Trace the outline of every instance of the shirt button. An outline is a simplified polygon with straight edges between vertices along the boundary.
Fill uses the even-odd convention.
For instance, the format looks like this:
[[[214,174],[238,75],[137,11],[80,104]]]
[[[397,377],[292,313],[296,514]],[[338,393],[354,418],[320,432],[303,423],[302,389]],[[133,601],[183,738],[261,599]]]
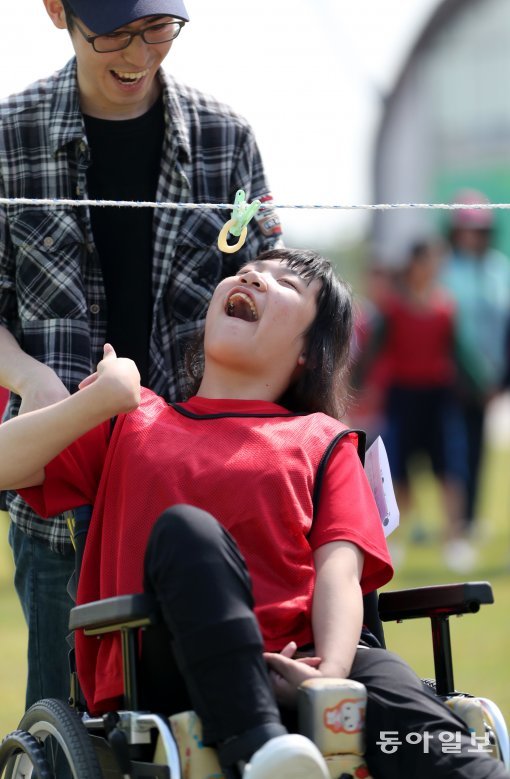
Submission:
[[[83,141],[81,141],[79,145],[79,148],[81,152],[85,152],[87,148],[87,146],[85,142]]]
[[[50,236],[46,236],[43,241],[43,245],[47,248],[51,248],[52,247],[54,243],[54,239]]]
[[[91,304],[89,309],[92,314],[98,314],[100,311],[100,306],[97,304]]]

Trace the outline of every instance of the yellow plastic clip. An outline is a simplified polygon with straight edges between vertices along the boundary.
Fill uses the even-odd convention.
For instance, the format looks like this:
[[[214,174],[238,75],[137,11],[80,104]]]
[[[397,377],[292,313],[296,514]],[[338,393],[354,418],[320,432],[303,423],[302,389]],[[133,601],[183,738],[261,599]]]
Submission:
[[[244,245],[247,234],[247,226],[243,227],[240,234],[239,239],[236,244],[227,244],[227,236],[231,229],[235,224],[234,219],[230,219],[225,224],[221,230],[218,237],[218,246],[221,251],[225,253],[234,253],[240,249]]]
[[[225,253],[234,253],[240,249],[244,244],[247,236],[247,224],[259,209],[261,205],[261,201],[255,199],[250,205],[246,201],[245,192],[241,189],[237,191],[234,203],[234,207],[231,213],[231,217],[225,224],[221,230],[218,239],[218,246],[221,251]],[[237,243],[231,245],[227,243],[227,239],[228,233],[238,237],[239,239]]]

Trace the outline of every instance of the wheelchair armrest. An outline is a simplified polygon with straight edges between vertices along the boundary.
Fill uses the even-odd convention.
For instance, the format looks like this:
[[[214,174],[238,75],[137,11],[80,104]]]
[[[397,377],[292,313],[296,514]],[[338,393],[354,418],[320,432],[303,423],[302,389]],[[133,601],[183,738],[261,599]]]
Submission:
[[[417,588],[379,593],[379,610],[380,618],[384,622],[426,617],[446,617],[479,611],[481,605],[494,603],[494,599],[491,585],[487,582],[465,582],[421,587]]]
[[[87,635],[95,635],[127,629],[152,625],[159,621],[159,609],[155,598],[146,593],[130,595],[118,596],[89,603],[74,607],[70,613],[69,630],[83,629]]]

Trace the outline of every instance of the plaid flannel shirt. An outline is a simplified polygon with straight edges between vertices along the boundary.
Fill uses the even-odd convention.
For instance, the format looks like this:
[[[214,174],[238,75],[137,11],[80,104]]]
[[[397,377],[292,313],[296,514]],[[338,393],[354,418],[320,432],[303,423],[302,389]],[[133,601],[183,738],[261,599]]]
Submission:
[[[101,356],[106,330],[106,302],[100,262],[93,239],[88,207],[44,206],[14,204],[0,207],[0,323],[14,335],[24,351],[54,369],[71,393],[75,391],[79,382],[94,369]],[[279,240],[279,221],[272,211],[265,211],[251,223],[245,247],[236,254],[222,255],[217,246],[218,233],[230,214],[222,210],[194,209],[155,209],[153,221],[153,318],[150,345],[149,387],[172,402],[182,396],[182,348],[201,326],[210,296],[219,279],[236,271],[239,265]],[[156,201],[233,203],[237,189],[245,189],[247,199],[270,199],[258,148],[249,124],[227,107],[193,89],[180,85],[161,69],[166,127]],[[0,102],[0,196],[16,198],[87,198],[86,176],[89,154],[77,88],[76,63],[73,58],[61,71]],[[69,546],[65,516],[42,520],[15,494],[6,494],[11,516],[22,530],[37,537],[57,551]],[[11,394],[5,417],[16,415],[21,398]]]

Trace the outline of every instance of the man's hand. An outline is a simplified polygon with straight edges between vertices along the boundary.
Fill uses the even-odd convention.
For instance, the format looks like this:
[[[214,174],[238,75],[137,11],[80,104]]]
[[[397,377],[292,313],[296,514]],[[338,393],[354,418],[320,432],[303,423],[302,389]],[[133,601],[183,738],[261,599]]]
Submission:
[[[37,369],[29,376],[21,393],[21,401],[19,414],[40,409],[53,404],[67,397],[69,393],[65,386],[55,372],[47,366],[39,363]]]
[[[270,675],[277,701],[287,707],[294,708],[297,702],[297,690],[300,684],[307,679],[323,676],[318,669],[322,659],[318,657],[308,657],[294,658],[297,647],[295,642],[289,642],[280,653],[265,652],[263,656],[270,668]]]

